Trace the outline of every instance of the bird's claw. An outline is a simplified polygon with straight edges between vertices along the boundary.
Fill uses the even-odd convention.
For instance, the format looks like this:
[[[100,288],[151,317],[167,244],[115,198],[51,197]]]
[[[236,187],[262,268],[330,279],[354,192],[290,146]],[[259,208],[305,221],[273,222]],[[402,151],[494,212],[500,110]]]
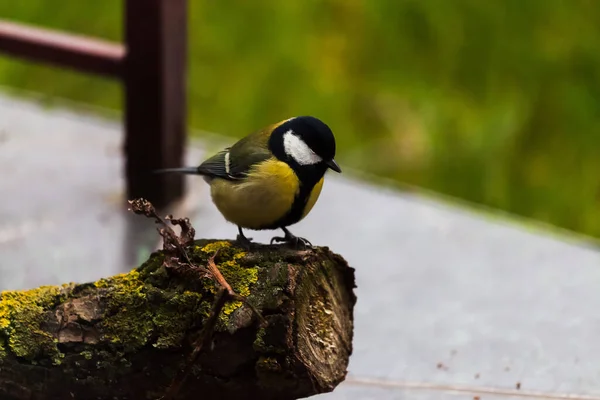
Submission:
[[[277,237],[272,237],[271,242],[270,240],[270,245],[273,245],[275,243],[284,242],[287,240],[283,237],[279,237],[275,236]]]
[[[249,238],[243,235],[238,234],[236,240],[241,246],[249,250],[252,244],[252,238]]]
[[[287,243],[291,244],[295,247],[311,248],[312,246],[311,242],[304,238],[291,235],[289,236],[281,237],[279,236],[273,237],[270,242],[271,246],[275,243]]]

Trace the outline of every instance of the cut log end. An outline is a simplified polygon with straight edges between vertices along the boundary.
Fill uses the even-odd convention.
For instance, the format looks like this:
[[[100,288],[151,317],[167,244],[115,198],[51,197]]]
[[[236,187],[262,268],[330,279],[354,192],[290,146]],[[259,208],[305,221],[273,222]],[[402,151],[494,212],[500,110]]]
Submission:
[[[28,291],[5,292],[0,295],[0,399],[159,399],[181,370],[209,314],[218,286],[199,269],[187,265],[167,266],[163,252],[156,252],[146,263],[129,273],[86,284],[39,288]],[[249,252],[228,241],[199,240],[187,249],[194,265],[206,267],[209,257],[219,250],[215,263],[232,288],[256,308],[269,324],[262,326],[249,306],[241,302],[228,302],[223,309],[208,347],[203,350],[180,392],[180,399],[196,399],[200,393],[206,398],[217,399],[296,399],[331,391],[344,379],[352,350],[354,294],[354,271],[341,257],[324,248],[298,251],[282,246],[255,245]]]

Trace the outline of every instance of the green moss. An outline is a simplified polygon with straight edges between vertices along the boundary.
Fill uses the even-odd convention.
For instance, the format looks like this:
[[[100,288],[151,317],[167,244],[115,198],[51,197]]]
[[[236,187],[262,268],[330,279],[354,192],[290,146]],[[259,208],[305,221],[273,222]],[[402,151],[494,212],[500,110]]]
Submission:
[[[198,329],[202,321],[209,315],[217,288],[211,276],[200,281],[178,277],[164,266],[165,255],[159,251],[150,257],[147,262],[135,270],[88,284],[90,288],[98,289],[104,299],[100,329],[103,340],[113,345],[124,355],[150,345],[160,348],[170,348],[178,346],[190,329]],[[0,354],[10,351],[19,356],[34,361],[37,356],[50,356],[57,365],[62,361],[54,338],[39,328],[44,314],[65,299],[66,290],[58,286],[18,292],[4,292],[0,298]],[[206,265],[208,258],[218,250],[217,267],[236,292],[242,296],[249,296],[252,286],[258,282],[258,267],[252,264],[243,266],[245,251],[233,246],[228,242],[221,241],[194,247],[191,256],[198,265]],[[242,302],[231,302],[226,304],[220,316],[218,327],[226,329],[234,312],[241,307]],[[79,354],[86,359],[98,359],[98,353],[85,351]]]
[[[287,297],[283,292],[289,278],[288,273],[287,263],[282,261],[276,261],[276,262],[261,260],[258,281],[249,299],[254,305],[259,305],[264,309],[278,309]]]
[[[220,251],[222,255],[228,252],[232,249],[231,243],[230,243],[226,241],[215,241],[217,242],[213,242],[201,247],[200,246],[196,246],[195,250],[196,249],[208,254],[213,254],[217,251]]]
[[[114,344],[122,347],[125,352],[131,352],[150,344],[159,348],[167,348],[179,346],[189,328],[209,315],[210,302],[203,298],[202,293],[169,286],[170,281],[162,265],[164,257],[160,253],[156,253],[141,267],[128,273],[101,280],[95,283],[95,287],[108,289],[106,296],[108,304],[101,327],[105,338]]]
[[[166,348],[178,346],[182,341],[188,328],[193,322],[190,317],[190,313],[182,314],[182,310],[197,310],[196,316],[205,318],[209,316],[210,305],[207,301],[203,301],[201,293],[186,291],[181,294],[172,296],[161,306],[156,314],[153,318],[153,322],[156,330],[157,339],[153,346],[160,348]]]
[[[35,289],[20,291],[6,291],[0,294],[0,351],[5,352],[9,350],[15,355],[31,361],[42,356],[52,359],[55,364],[60,364],[61,354],[57,347],[55,338],[40,328],[44,313],[60,302],[65,292],[61,286],[46,286]]]
[[[264,341],[264,339],[266,332],[265,328],[260,328],[257,333],[256,338],[253,344],[254,351],[255,350],[259,352],[265,352],[266,345]]]
[[[238,261],[247,255],[245,251],[239,248],[232,246],[231,243],[224,241],[217,241],[201,247],[196,245],[196,252],[199,252],[213,255],[217,250],[219,253],[217,267],[234,291],[241,296],[247,297],[251,293],[250,289],[258,280],[258,269],[256,266],[252,267],[242,266]],[[219,324],[226,324],[231,314],[242,306],[242,302],[238,301],[235,301],[226,303],[221,313]],[[213,294],[217,293],[217,285],[211,277],[205,287]]]
[[[153,345],[160,348],[165,348],[178,345],[183,338],[193,319],[198,319],[208,314],[208,308],[204,303],[200,293],[185,291],[180,294],[174,291],[164,291],[143,282],[138,271],[134,271],[98,282],[99,287],[111,286],[111,291],[107,296],[109,300],[109,306],[102,327],[105,338],[116,344],[123,346],[126,352],[133,351],[147,344],[152,337],[156,338]]]
[[[121,345],[127,350],[132,351],[146,344],[150,337],[153,327],[153,317],[148,306],[148,292],[138,270],[134,270],[128,273],[101,280],[94,284],[99,288],[110,288],[107,294],[108,309],[102,324],[103,331],[105,338],[115,344]]]

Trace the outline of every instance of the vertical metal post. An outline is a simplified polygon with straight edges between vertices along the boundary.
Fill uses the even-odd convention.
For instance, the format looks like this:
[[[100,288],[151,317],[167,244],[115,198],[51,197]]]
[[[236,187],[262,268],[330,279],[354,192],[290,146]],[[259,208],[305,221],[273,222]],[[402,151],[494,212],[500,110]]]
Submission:
[[[187,0],[125,0],[125,37],[126,53],[124,70],[125,104],[125,139],[127,192],[129,198],[145,197],[160,209],[178,198],[184,193],[184,177],[178,174],[153,174],[154,169],[182,166],[185,138],[186,116],[187,10]]]

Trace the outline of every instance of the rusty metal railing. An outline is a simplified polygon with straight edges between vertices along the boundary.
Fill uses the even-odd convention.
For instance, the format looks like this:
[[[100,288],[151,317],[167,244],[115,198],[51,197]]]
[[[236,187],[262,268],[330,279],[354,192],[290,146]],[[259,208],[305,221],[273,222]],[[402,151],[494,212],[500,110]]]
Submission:
[[[182,165],[186,125],[187,29],[187,0],[124,0],[125,12],[125,36],[124,45],[73,34],[69,34],[0,20],[0,52],[32,61],[46,63],[86,72],[121,79],[124,88],[125,170],[127,185],[128,198],[145,197],[159,207],[163,207],[180,197],[184,191],[184,178],[176,174],[153,174],[151,170]]]

